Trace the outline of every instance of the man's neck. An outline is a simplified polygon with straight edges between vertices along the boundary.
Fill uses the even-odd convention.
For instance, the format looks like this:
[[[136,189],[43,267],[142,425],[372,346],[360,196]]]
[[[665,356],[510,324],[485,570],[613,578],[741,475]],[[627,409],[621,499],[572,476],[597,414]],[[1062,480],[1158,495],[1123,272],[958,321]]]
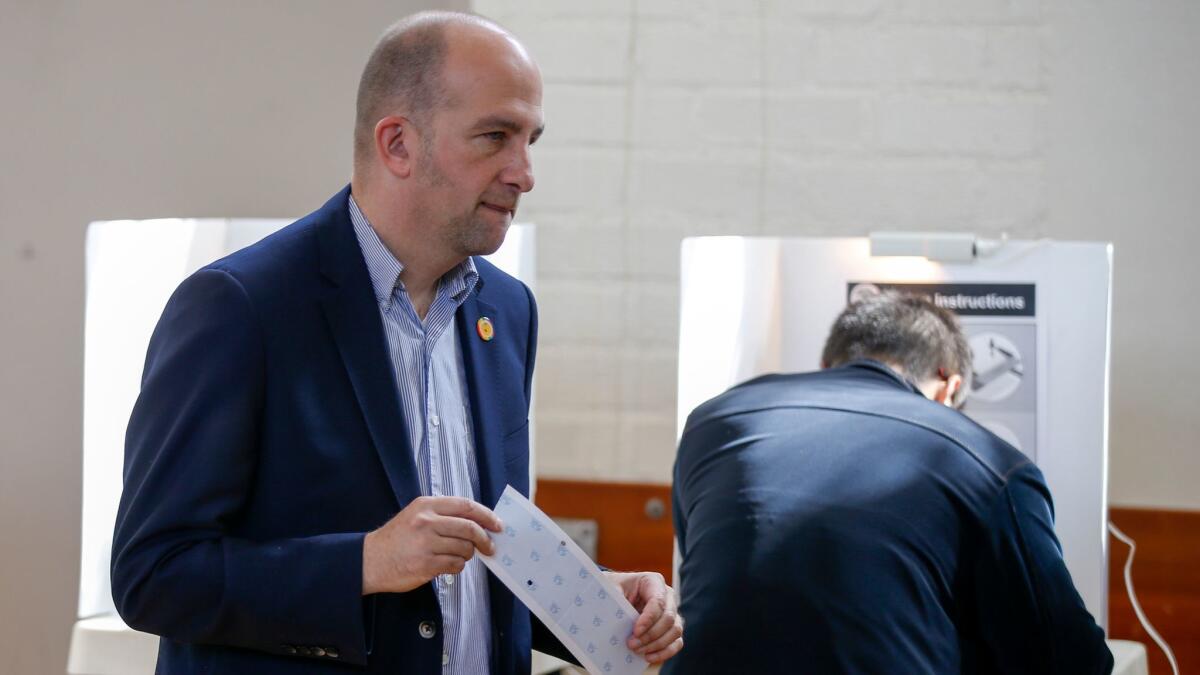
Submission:
[[[438,279],[434,279],[433,284],[423,284],[419,285],[410,281],[405,278],[409,271],[407,266],[400,276],[410,301],[419,319],[423,322],[431,305],[436,298],[438,286]]]
[[[436,295],[441,277],[463,261],[437,250],[427,232],[421,232],[421,225],[387,201],[375,199],[373,191],[352,182],[352,193],[356,203],[381,241],[388,250],[402,265],[400,279],[419,317],[423,320]]]

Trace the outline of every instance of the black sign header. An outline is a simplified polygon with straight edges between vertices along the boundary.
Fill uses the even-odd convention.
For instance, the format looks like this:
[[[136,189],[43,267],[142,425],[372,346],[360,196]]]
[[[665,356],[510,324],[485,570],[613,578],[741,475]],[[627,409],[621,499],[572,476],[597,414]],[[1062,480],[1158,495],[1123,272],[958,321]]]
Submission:
[[[849,282],[847,289],[847,301],[853,302],[873,292],[892,290],[925,296],[938,306],[964,316],[1000,316],[1035,317],[1036,301],[1035,284],[961,283],[901,283]]]

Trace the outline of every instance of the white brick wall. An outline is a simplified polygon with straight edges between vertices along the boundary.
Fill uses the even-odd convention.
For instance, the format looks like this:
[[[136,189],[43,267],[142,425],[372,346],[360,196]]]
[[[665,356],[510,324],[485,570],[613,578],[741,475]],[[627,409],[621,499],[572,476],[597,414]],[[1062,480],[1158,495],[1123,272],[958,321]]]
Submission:
[[[1028,158],[1042,153],[1044,144],[1042,131],[1043,107],[1040,101],[1015,99],[1010,95],[1000,97],[990,96],[985,99],[937,96],[922,94],[907,94],[899,97],[890,97],[880,103],[877,116],[877,125],[881,150],[898,154],[959,155],[978,157],[1007,157]]]
[[[1035,23],[1044,20],[1046,6],[1043,0],[900,0],[898,13],[901,18],[917,21],[955,23]]]
[[[742,86],[761,78],[760,23],[755,17],[736,16],[729,18],[709,17],[698,22],[690,11],[673,18],[640,20],[636,24],[634,78],[644,82],[671,84],[683,83],[701,86],[721,85]]]
[[[625,0],[620,1],[476,0],[473,9],[506,25],[524,40],[544,70],[547,133],[535,151],[537,187],[522,206],[521,219],[539,224],[539,300],[542,322],[537,405],[538,462],[542,475],[668,482],[674,454],[679,241],[696,234],[862,235],[871,229],[951,229],[1038,237],[1046,220],[1046,104],[1049,82],[1046,0]]]

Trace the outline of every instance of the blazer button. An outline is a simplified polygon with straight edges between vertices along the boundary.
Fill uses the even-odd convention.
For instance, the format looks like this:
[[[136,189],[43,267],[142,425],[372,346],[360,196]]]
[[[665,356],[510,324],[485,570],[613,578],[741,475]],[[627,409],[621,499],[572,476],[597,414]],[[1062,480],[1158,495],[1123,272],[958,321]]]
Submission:
[[[312,655],[318,657],[322,657],[326,655],[326,651],[320,647],[314,647],[310,649]]]
[[[419,624],[418,630],[421,637],[427,639],[433,638],[436,634],[436,626],[434,622],[430,621],[424,621]]]
[[[292,645],[282,645],[282,648],[286,654],[291,655],[296,655],[297,651],[296,647]]]
[[[332,647],[326,647],[325,650],[326,656],[335,659],[339,658],[339,653],[336,648]]]
[[[310,651],[309,647],[305,646],[297,646],[297,652],[301,655],[306,656],[310,656]]]

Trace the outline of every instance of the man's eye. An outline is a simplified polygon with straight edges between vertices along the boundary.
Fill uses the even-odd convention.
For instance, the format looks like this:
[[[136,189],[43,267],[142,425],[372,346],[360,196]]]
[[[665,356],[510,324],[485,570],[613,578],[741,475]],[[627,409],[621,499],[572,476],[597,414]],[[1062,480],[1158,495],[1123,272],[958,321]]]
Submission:
[[[500,142],[504,141],[506,137],[506,133],[502,131],[497,131],[493,132],[489,132],[482,135],[489,140],[496,142]]]

